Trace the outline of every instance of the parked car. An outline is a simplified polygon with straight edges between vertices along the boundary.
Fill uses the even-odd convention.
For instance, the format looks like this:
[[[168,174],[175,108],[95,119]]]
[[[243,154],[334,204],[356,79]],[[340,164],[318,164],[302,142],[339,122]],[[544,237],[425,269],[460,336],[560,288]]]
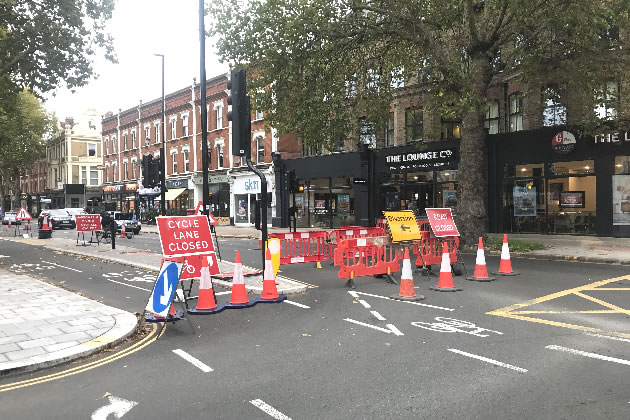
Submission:
[[[62,210],[64,210],[69,213],[72,218],[72,220],[76,222],[76,217],[74,217],[78,214],[80,215],[89,214],[82,208],[66,208]]]
[[[68,228],[73,229],[76,227],[76,223],[68,212],[62,209],[51,209],[49,210],[44,210],[40,213],[39,220],[40,227],[43,221],[44,214],[48,216],[48,222],[52,229]]]
[[[10,212],[6,212],[2,220],[2,224],[4,225],[8,225],[10,221],[13,224],[21,224],[21,221],[16,219],[17,213],[18,212],[12,211],[8,211]]]
[[[122,229],[122,223],[125,222],[125,228],[127,232],[132,231],[136,234],[139,234],[141,230],[141,223],[133,218],[133,213],[118,212],[114,212],[113,216],[117,226],[117,232],[120,232]]]

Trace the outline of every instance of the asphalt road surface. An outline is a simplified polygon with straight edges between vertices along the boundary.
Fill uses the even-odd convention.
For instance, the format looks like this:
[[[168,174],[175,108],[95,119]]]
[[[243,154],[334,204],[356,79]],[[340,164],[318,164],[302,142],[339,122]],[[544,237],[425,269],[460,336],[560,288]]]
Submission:
[[[399,289],[375,277],[356,278],[356,290],[347,289],[329,264],[319,271],[310,263],[282,267],[283,275],[314,285],[305,294],[289,297],[289,303],[259,305],[243,310],[228,310],[216,315],[191,317],[192,327],[186,320],[168,326],[161,338],[127,343],[123,348],[48,370],[0,380],[0,419],[64,419],[107,418],[107,413],[116,411],[125,419],[170,418],[325,419],[370,418],[563,419],[626,418],[630,417],[630,394],[627,387],[630,370],[629,267],[516,259],[512,263],[521,275],[486,283],[469,282],[458,276],[454,282],[464,290],[452,294],[427,290],[438,280],[415,274],[416,291],[427,298],[414,304],[387,299]],[[31,273],[105,303],[133,312],[142,312],[152,285],[152,273],[116,264],[55,253],[41,248],[0,241],[0,263],[12,271]],[[245,263],[257,264],[260,254],[252,240],[221,240],[221,250],[225,258],[240,248]],[[128,241],[146,249],[156,249],[157,235],[142,234]],[[487,257],[490,269],[498,267],[497,258]],[[472,255],[464,257],[470,272],[474,266]],[[220,294],[219,302],[227,300],[230,294]]]

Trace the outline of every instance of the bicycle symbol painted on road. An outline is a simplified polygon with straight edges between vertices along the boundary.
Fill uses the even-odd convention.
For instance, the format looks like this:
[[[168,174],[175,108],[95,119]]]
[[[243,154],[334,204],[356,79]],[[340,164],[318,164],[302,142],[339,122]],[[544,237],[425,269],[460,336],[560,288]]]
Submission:
[[[490,335],[481,333],[487,332],[502,335],[503,333],[501,332],[483,328],[477,326],[473,323],[452,318],[442,317],[436,317],[435,320],[439,322],[430,323],[424,322],[412,322],[411,325],[432,331],[450,333],[462,332],[463,333],[480,337],[487,337]]]

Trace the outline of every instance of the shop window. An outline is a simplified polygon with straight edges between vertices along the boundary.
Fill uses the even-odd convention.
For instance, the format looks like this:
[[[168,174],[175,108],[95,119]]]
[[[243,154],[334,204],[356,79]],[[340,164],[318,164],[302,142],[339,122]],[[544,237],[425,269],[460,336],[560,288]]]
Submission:
[[[508,99],[509,105],[509,131],[514,132],[523,130],[523,97],[521,92],[515,92],[510,95]]]
[[[456,182],[458,178],[458,171],[456,170],[448,170],[444,171],[437,171],[436,174],[436,179],[438,183],[441,182]]]
[[[405,110],[405,127],[406,143],[423,140],[423,111],[422,107],[412,107]]]
[[[235,200],[235,223],[249,223],[249,218],[248,220],[249,215],[248,194],[234,194]]]
[[[441,139],[445,140],[456,139],[461,139],[461,120],[444,120],[443,118],[441,125]]]
[[[499,123],[500,119],[499,108],[499,102],[495,100],[493,101],[489,101],[486,105],[486,113],[485,117],[484,126],[488,131],[488,134],[495,134],[499,133]]]
[[[554,84],[546,87],[542,90],[543,108],[543,126],[549,126],[562,125],[566,123],[566,106],[562,104],[566,99],[565,89],[563,87]]]
[[[599,119],[606,120],[612,120],[617,117],[618,95],[618,83],[614,80],[609,80],[604,83],[600,92],[598,92],[596,96],[597,104],[595,108],[595,113]]]
[[[359,121],[360,128],[359,141],[363,144],[367,144],[371,148],[376,148],[376,135],[374,129],[374,124],[366,119],[365,117],[361,117]]]
[[[385,128],[385,132],[384,136],[385,142],[385,147],[393,146],[394,144],[394,113],[390,112],[386,127]]]
[[[354,224],[354,189],[352,184],[350,178],[332,178],[332,191],[331,200],[334,201],[333,208],[333,227],[337,227],[341,226]]]
[[[551,163],[550,168],[550,173],[557,176],[560,175],[581,175],[594,174],[595,170],[593,160],[586,160],[584,161],[558,162]]]
[[[617,174],[630,175],[630,156],[616,156],[615,159],[615,172],[614,172],[617,176]]]
[[[515,165],[512,170],[510,174],[506,174],[506,176],[523,177],[538,177],[544,175],[544,164],[540,163],[541,164],[533,164]]]

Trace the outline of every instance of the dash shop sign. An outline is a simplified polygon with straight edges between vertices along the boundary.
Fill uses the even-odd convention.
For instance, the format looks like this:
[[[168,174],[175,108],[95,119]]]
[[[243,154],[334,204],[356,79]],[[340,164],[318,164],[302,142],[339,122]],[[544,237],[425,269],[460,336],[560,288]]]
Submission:
[[[404,153],[389,155],[385,155],[385,162],[387,167],[391,170],[424,169],[431,169],[435,168],[448,167],[451,163],[455,161],[456,153],[455,148],[448,148],[446,149],[431,151],[415,151]]]

